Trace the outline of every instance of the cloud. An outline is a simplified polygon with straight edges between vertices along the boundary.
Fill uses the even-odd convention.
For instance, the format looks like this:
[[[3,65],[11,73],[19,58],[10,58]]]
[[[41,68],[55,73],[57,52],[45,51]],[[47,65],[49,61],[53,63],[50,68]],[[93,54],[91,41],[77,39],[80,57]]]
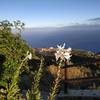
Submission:
[[[100,22],[100,17],[95,18],[89,19],[87,20],[89,21],[96,22]]]

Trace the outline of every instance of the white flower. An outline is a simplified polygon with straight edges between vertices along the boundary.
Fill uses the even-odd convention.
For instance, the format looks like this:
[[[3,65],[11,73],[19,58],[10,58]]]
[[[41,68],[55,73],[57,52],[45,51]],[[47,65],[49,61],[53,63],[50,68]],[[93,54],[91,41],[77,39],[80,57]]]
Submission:
[[[60,57],[61,60],[67,59],[65,60],[69,61],[72,55],[71,54],[72,49],[69,47],[68,49],[64,49],[65,47],[65,43],[61,46],[62,45],[57,45],[58,49],[56,53],[55,54],[56,59],[57,61]]]
[[[27,51],[27,57],[28,59],[32,59],[32,53],[29,53],[29,51]]]
[[[68,60],[69,61],[72,55],[71,56],[69,52],[65,52],[64,56],[66,60]]]
[[[64,42],[63,46],[59,45],[56,46],[60,49],[64,49],[65,48],[65,44]]]
[[[69,52],[73,51],[72,50],[70,46],[66,51]]]
[[[29,59],[32,59],[32,54],[31,52],[28,56]]]

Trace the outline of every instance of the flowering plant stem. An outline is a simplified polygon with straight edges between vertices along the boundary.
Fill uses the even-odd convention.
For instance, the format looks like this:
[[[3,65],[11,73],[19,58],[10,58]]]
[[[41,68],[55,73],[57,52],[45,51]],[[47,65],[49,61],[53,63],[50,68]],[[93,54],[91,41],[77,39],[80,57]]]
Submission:
[[[51,87],[51,92],[49,98],[48,96],[48,100],[54,100],[56,95],[57,94],[60,83],[61,79],[61,69],[62,63],[66,61],[66,59],[68,64],[70,60],[70,58],[72,55],[71,54],[71,50],[73,50],[69,47],[68,49],[64,49],[65,47],[65,43],[61,46],[62,45],[57,45],[57,47],[58,47],[56,52],[55,55],[56,61],[60,60],[59,66],[58,67],[57,76],[54,82],[54,84],[52,88]]]
[[[51,92],[48,98],[48,100],[54,100],[58,91],[60,80],[61,82],[61,68],[63,60],[62,61],[61,59],[58,67],[57,74],[56,78],[53,83],[54,83],[51,89]]]
[[[32,88],[29,92],[28,90],[28,94],[27,92],[29,100],[42,100],[40,89],[40,80],[42,76],[44,69],[44,58],[42,57],[41,59],[40,66],[38,70],[39,71],[36,71],[33,78],[34,80],[32,83]]]
[[[10,86],[7,90],[8,94],[7,95],[7,100],[14,100],[11,98],[15,98],[16,94],[18,94],[20,90],[18,86],[18,82],[21,69],[24,63],[27,59],[27,55],[22,61],[20,65],[15,72],[12,82]]]

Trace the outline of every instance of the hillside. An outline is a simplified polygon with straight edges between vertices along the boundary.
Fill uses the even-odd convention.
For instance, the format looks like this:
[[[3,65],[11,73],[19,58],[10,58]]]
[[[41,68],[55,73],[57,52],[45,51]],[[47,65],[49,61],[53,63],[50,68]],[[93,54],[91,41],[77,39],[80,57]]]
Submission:
[[[78,85],[81,88],[91,88],[95,82],[96,86],[95,88],[98,88],[99,87],[98,83],[99,83],[98,79],[95,78],[100,77],[100,55],[99,53],[95,53],[90,51],[81,50],[77,49],[73,49],[72,51],[71,64],[67,66],[66,67],[66,68],[62,68],[61,70],[62,74],[62,82],[64,79],[65,74],[64,73],[65,69],[66,69],[67,73],[66,74],[68,81],[70,85],[68,86],[71,88],[77,88]],[[50,89],[48,88],[44,88],[50,86],[51,86],[52,81],[53,79],[56,75],[57,70],[57,66],[54,54],[56,52],[56,48],[51,49],[49,48],[36,48],[32,49],[34,50],[36,54],[38,59],[37,60],[35,59],[38,63],[39,61],[39,57],[42,55],[45,59],[46,73],[44,73],[43,78],[42,78],[40,83],[41,83],[43,89],[47,91]],[[90,81],[91,80],[87,78],[94,78],[94,80]],[[84,82],[84,78],[88,80],[86,80]],[[81,80],[78,80],[79,79]]]

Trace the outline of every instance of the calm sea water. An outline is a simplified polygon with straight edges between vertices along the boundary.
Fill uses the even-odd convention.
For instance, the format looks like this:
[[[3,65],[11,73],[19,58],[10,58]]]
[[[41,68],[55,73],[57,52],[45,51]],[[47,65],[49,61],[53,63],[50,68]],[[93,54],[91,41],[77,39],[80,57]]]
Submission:
[[[27,41],[30,46],[34,48],[49,47],[56,47],[57,44],[61,44],[66,43],[66,48],[70,46],[70,47],[75,48],[83,49],[97,52],[100,52],[100,28],[89,28],[91,27],[87,28],[86,27],[84,28],[59,28],[61,29],[57,28],[58,29],[54,28],[50,28],[52,29],[49,28],[31,29],[26,30],[23,32],[22,33],[22,37]]]

